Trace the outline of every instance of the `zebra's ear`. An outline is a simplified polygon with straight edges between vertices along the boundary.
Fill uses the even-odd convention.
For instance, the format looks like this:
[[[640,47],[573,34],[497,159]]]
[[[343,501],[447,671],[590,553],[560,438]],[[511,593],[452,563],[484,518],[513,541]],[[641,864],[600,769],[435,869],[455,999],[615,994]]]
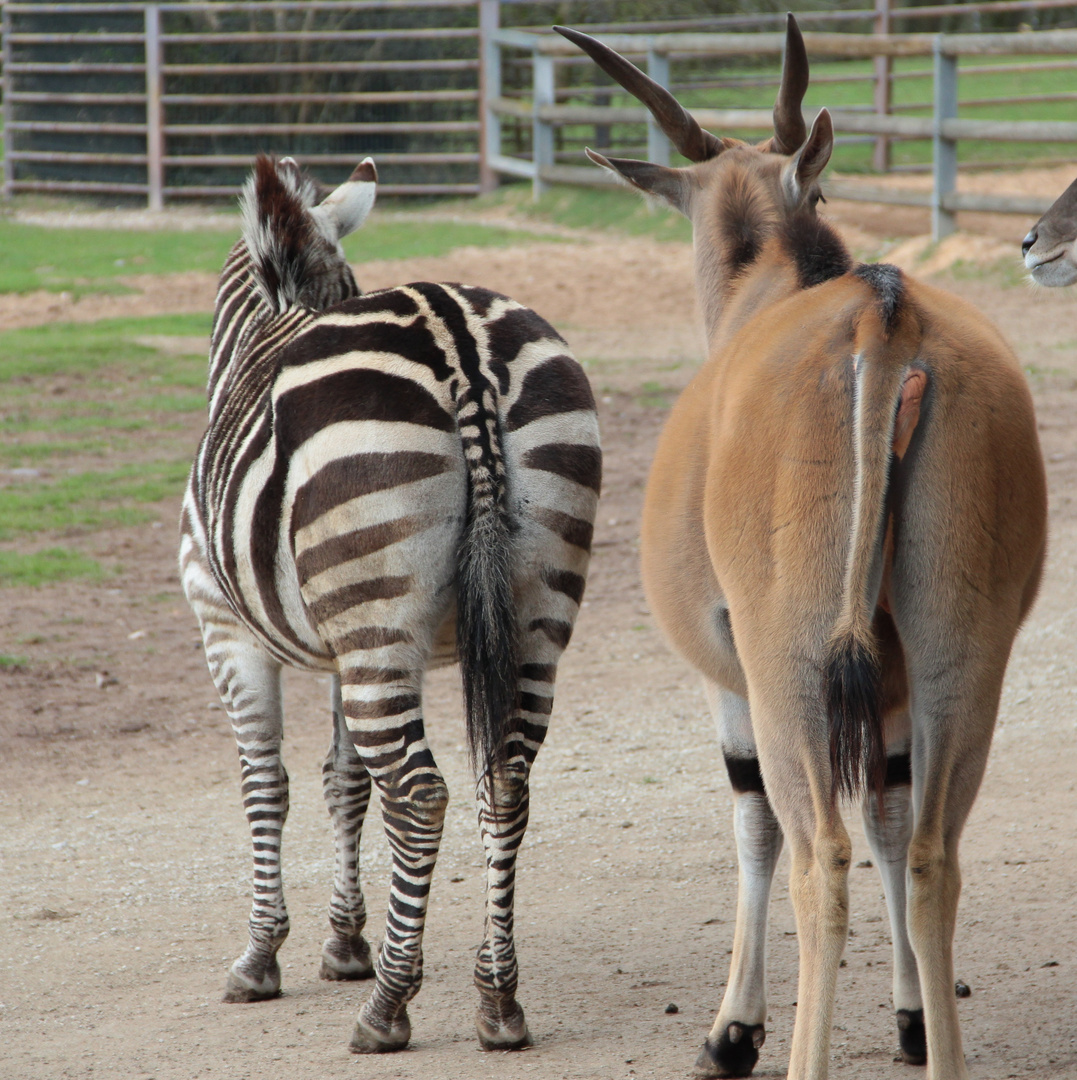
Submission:
[[[373,160],[367,156],[356,168],[348,180],[333,191],[317,206],[310,211],[328,237],[334,242],[356,230],[361,226],[374,205],[376,189],[377,173]]]

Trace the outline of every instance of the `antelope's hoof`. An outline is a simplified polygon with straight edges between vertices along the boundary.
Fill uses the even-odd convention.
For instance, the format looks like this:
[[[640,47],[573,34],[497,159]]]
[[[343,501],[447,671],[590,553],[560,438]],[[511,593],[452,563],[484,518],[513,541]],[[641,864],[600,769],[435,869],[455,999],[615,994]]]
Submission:
[[[279,964],[275,956],[266,968],[261,980],[254,979],[240,968],[239,963],[234,964],[228,976],[222,1001],[226,1003],[247,1003],[271,999],[280,995],[281,975]]]
[[[406,1010],[402,1008],[398,1016],[388,1027],[376,1026],[364,1018],[365,1005],[359,1015],[350,1043],[350,1051],[357,1054],[378,1053],[388,1053],[405,1049],[410,1039],[411,1027]]]
[[[320,972],[320,978],[329,981],[346,981],[366,979],[374,974],[370,948],[364,937],[360,934],[348,939],[333,937],[326,940],[323,947]]]
[[[476,1014],[476,1030],[482,1049],[489,1051],[500,1050],[504,1051],[524,1049],[532,1044],[522,1008],[510,997],[506,999],[499,995],[482,994],[480,1006]]]
[[[902,1009],[895,1012],[899,1038],[900,1055],[905,1064],[921,1066],[926,1065],[927,1055],[926,1034],[923,1009],[909,1010]]]
[[[718,1040],[707,1039],[696,1062],[694,1076],[709,1080],[718,1079],[749,1077],[759,1057],[759,1051],[765,1041],[765,1030],[763,1024],[751,1025],[732,1021]]]

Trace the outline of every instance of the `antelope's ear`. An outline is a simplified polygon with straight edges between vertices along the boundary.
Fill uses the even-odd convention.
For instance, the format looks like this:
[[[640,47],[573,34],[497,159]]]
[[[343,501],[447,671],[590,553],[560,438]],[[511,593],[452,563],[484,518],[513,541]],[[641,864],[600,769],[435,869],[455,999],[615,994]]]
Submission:
[[[791,204],[798,205],[817,182],[832,154],[834,142],[833,125],[829,111],[824,108],[818,113],[805,143],[792,157],[783,170],[783,180]]]
[[[612,173],[619,179],[647,194],[659,198],[686,216],[689,212],[689,199],[691,187],[686,171],[632,159],[608,158],[586,147],[585,152],[591,161]]]
[[[346,182],[334,190],[317,206],[310,211],[326,236],[334,242],[358,229],[364,222],[375,202],[377,174],[373,160],[368,157],[359,164]]]

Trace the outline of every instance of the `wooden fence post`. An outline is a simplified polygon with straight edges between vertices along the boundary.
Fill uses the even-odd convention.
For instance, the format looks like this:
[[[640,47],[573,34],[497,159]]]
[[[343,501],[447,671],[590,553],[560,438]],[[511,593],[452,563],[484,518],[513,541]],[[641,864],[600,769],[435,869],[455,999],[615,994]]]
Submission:
[[[491,103],[501,96],[501,50],[494,37],[500,26],[500,0],[479,0],[480,66],[479,76],[480,162],[479,189],[481,193],[489,193],[498,187],[499,180],[498,173],[491,167],[491,159],[501,155],[501,138],[500,119],[492,110]]]
[[[944,206],[945,198],[955,192],[957,175],[957,141],[943,136],[943,122],[957,117],[957,56],[944,53],[945,37],[939,34],[933,41],[934,70],[932,236],[936,243],[956,230],[955,214]]]
[[[160,11],[158,5],[150,3],[145,7],[145,64],[146,86],[146,140],[147,162],[148,208],[152,211],[163,210],[164,166],[164,141],[162,107],[162,88],[160,22]]]
[[[8,4],[4,4],[0,10],[0,31],[2,39],[3,76],[2,80],[3,100],[2,116],[4,132],[3,183],[3,196],[5,200],[13,196],[14,162],[10,155],[12,150],[13,134],[10,124],[12,117],[11,99],[12,81],[10,70],[12,55],[10,38],[12,19]]]
[[[652,115],[648,111],[647,130],[647,157],[650,162],[665,166],[670,165],[671,143]],[[668,54],[660,53],[652,45],[647,52],[648,76],[661,86],[668,89],[670,81],[670,63]]]
[[[532,153],[535,170],[532,185],[533,197],[536,201],[548,188],[541,175],[542,168],[554,165],[554,126],[548,122],[540,119],[539,110],[542,106],[555,104],[554,57],[541,54],[536,47],[532,52],[533,74],[532,118]]]
[[[886,115],[890,114],[891,98],[891,71],[892,61],[890,56],[876,55],[874,59],[874,109],[877,115]],[[875,16],[873,30],[876,35],[886,35],[890,33],[891,25],[890,0],[874,0]],[[882,135],[876,137],[873,152],[873,169],[878,172],[888,172],[890,167],[890,140]]]

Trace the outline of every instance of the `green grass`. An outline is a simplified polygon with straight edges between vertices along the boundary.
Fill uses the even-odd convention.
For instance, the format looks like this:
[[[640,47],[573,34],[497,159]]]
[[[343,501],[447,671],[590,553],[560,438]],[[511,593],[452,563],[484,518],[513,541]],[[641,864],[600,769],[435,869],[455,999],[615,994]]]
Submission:
[[[126,376],[191,387],[205,385],[207,358],[202,352],[172,356],[138,340],[149,336],[178,337],[209,337],[213,317],[209,313],[129,319],[108,319],[90,323],[55,323],[3,332],[0,336],[0,386],[6,384],[3,401],[20,386],[63,375],[86,380],[108,368],[122,368]]]
[[[85,229],[55,229],[0,220],[0,250],[5,254],[0,263],[0,292],[22,292],[38,289],[78,293],[112,291],[122,287],[116,279],[123,275],[168,273],[180,271],[201,270],[215,273],[219,271],[236,237],[224,232],[151,232]]]
[[[530,184],[504,184],[491,195],[482,196],[466,205],[473,209],[502,210],[546,224],[552,224],[567,229],[587,229],[628,236],[647,236],[660,240],[687,242],[691,241],[691,227],[683,216],[667,207],[624,188],[601,188],[558,186],[551,189],[536,202],[532,200]]]
[[[367,223],[355,233],[343,240],[343,247],[347,258],[354,264],[376,260],[442,256],[457,248],[468,246],[489,247],[503,247],[535,239],[532,235],[522,231],[457,222],[417,219],[379,221],[376,207]]]
[[[235,232],[198,231],[186,232],[147,232],[87,229],[55,229],[0,220],[0,293],[17,293],[41,289],[79,294],[128,291],[117,278],[135,274],[165,274],[186,271],[219,272],[240,231],[237,217]],[[507,246],[527,235],[501,228],[490,228],[458,222],[377,220],[377,209],[368,224],[343,242],[350,262],[442,255],[461,246]]]
[[[84,531],[112,526],[140,524],[157,516],[142,504],[155,503],[181,492],[189,470],[188,461],[151,461],[129,464],[117,469],[79,472],[48,481],[35,480],[13,483],[0,489],[0,540],[10,539],[17,534]]]
[[[513,204],[516,211],[526,216],[544,220],[565,227],[603,230],[631,236],[650,236],[657,239],[686,242],[691,241],[691,228],[686,218],[675,211],[626,189],[556,187],[545,194],[537,202],[531,201],[530,188],[525,192],[518,187],[506,189],[502,199]]]
[[[113,319],[87,324],[50,324],[0,333],[0,465],[9,468],[32,468],[44,471],[66,470],[64,459],[95,458],[104,463],[111,457],[130,451],[137,438],[145,442],[144,432],[153,432],[158,453],[175,453],[174,439],[168,436],[205,408],[206,357],[200,342],[209,336],[210,315],[180,315],[135,319]],[[146,340],[177,338],[179,350],[161,351]],[[0,534],[10,527],[0,515]],[[62,481],[73,492],[71,477]]]
[[[88,324],[54,324],[0,333],[0,537],[0,585],[34,585],[80,577],[97,577],[105,572],[99,563],[75,550],[51,544],[34,553],[11,550],[9,544],[29,538],[75,536],[103,528],[139,524],[158,517],[157,503],[183,491],[204,404],[206,358],[201,344],[211,328],[209,314],[109,320]]]
[[[0,550],[0,586],[36,586],[78,578],[98,578],[104,573],[100,564],[78,552],[58,547],[54,547],[33,553],[24,553]],[[0,656],[0,666],[14,666],[25,662],[25,658]]]
[[[637,400],[643,407],[667,409],[676,395],[676,392],[656,381],[645,381],[640,388],[640,393]]]

